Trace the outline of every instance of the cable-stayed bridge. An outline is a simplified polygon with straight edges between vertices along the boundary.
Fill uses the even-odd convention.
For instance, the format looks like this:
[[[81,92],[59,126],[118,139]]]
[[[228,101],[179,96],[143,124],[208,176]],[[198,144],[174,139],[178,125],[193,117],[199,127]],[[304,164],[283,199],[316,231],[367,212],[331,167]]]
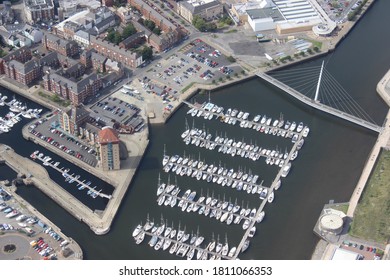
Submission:
[[[274,72],[270,75],[259,71],[256,75],[279,88],[300,101],[312,107],[341,118],[361,126],[379,133],[382,131],[382,127],[376,124],[368,114],[363,109],[346,91],[324,67],[324,63],[322,63],[320,71],[318,71],[318,66],[304,68],[296,70],[285,70]],[[290,84],[291,86],[287,85],[286,83]]]

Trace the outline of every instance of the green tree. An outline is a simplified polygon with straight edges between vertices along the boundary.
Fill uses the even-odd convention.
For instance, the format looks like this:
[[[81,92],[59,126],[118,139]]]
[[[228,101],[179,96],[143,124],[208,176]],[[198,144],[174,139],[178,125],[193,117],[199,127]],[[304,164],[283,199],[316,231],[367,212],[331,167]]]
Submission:
[[[110,31],[109,31],[106,37],[106,41],[107,40],[112,43],[114,42],[115,32],[116,31],[112,30]]]
[[[114,41],[113,43],[117,45],[123,40],[122,35],[118,32],[116,30],[114,37]]]
[[[229,56],[228,58],[227,56],[227,60],[232,63],[236,62],[236,60],[233,56]]]
[[[137,32],[134,26],[131,23],[127,25],[124,29],[122,33],[123,40],[124,39],[125,39],[134,34]]]
[[[155,27],[152,31],[154,34],[159,35],[161,34],[161,29],[159,27]]]
[[[149,20],[144,20],[143,25],[144,23],[144,26],[148,28],[150,30],[152,30],[156,27],[154,22]]]
[[[196,29],[197,27],[197,29],[202,32],[206,31],[206,23],[203,18],[200,18],[202,17],[196,15],[196,16],[193,17],[192,23]]]
[[[320,52],[319,47],[315,46],[314,48],[313,46],[313,50],[316,52],[319,52],[319,50]]]
[[[241,74],[244,75],[245,75],[246,71],[245,73],[245,70],[241,70]]]
[[[148,60],[152,59],[153,55],[153,51],[151,47],[146,46],[142,49],[141,53],[143,60]]]
[[[208,23],[207,22],[205,27],[206,29],[205,31],[209,32],[213,32],[217,30],[217,26],[216,23],[212,22]]]

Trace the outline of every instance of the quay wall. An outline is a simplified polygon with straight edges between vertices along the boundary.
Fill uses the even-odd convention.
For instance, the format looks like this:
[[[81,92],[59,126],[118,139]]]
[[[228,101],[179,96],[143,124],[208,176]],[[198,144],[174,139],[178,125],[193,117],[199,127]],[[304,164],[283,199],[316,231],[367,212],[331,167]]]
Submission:
[[[23,127],[22,132],[23,137],[27,140],[32,141],[37,144],[44,147],[45,148],[69,161],[92,174],[97,177],[110,184],[115,186],[115,182],[114,181],[103,174],[97,169],[78,159],[73,156],[66,153],[60,150],[52,145],[30,133],[28,130],[28,126],[29,126],[33,123],[29,123]]]
[[[38,93],[41,89],[40,85],[39,87],[34,89],[33,87],[29,89],[25,88],[20,84],[16,85],[14,84],[10,81],[4,80],[7,78],[3,76],[0,80],[0,85],[10,90],[15,92],[24,97],[34,102],[35,102],[48,109],[54,110],[58,108],[57,107],[46,100],[42,99],[38,94]]]
[[[226,80],[222,83],[218,84],[212,84],[210,85],[194,83],[192,86],[183,93],[181,98],[182,100],[178,105],[173,108],[169,115],[168,114],[166,118],[164,118],[164,122],[165,124],[184,103],[183,102],[183,101],[187,101],[195,95],[201,90],[206,90],[210,91],[214,90],[221,89],[252,79],[256,77],[256,75],[253,71],[244,75],[243,75],[238,78],[233,78],[233,76],[231,80]]]
[[[61,151],[39,138],[29,132],[28,129],[29,123],[23,127],[22,132],[23,136],[26,140],[30,140],[40,145],[89,172],[95,176],[114,186],[114,191],[104,211],[99,213],[95,212],[87,207],[61,188],[60,186],[53,182],[53,188],[62,190],[61,194],[53,196],[51,192],[41,180],[32,179],[33,183],[37,187],[62,207],[79,220],[85,222],[95,234],[102,235],[109,232],[111,224],[133,178],[144,155],[149,143],[148,136],[148,129],[145,129],[145,132],[139,136],[138,141],[127,139],[132,136],[122,136],[127,147],[130,152],[129,158],[125,161],[121,161],[122,169],[117,171],[109,171],[110,176],[106,176],[103,171],[92,167],[83,162],[77,160],[72,156]],[[77,206],[73,208],[69,200],[77,201]],[[45,168],[44,169],[47,176],[48,174]]]

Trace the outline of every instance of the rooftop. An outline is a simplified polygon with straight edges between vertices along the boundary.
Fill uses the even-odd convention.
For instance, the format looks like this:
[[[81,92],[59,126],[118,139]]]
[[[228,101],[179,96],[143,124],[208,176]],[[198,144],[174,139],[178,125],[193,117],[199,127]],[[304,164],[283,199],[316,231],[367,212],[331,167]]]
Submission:
[[[54,7],[53,2],[53,0],[25,0],[24,2],[26,7],[31,9],[39,8]]]
[[[119,143],[119,139],[116,133],[113,128],[106,126],[107,127],[103,127],[102,129],[99,133],[99,142],[100,144]]]
[[[247,10],[247,13],[249,17],[253,20],[257,19],[272,18],[274,22],[278,21],[282,21],[285,20],[285,19],[278,9],[272,8],[273,7],[269,7],[267,8],[257,9],[253,9]]]

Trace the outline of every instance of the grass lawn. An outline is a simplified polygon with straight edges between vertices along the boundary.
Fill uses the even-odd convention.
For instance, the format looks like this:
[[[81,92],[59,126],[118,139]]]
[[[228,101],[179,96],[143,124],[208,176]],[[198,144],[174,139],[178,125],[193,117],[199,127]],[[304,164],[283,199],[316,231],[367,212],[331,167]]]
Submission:
[[[349,208],[349,203],[346,203],[342,204],[336,204],[331,206],[330,208],[343,212],[345,214],[347,214],[348,206]]]
[[[354,218],[350,231],[350,235],[372,241],[375,241],[381,243],[387,243],[390,237],[390,157],[390,151],[383,150],[380,155],[375,167],[368,181],[361,199],[355,211]]]

